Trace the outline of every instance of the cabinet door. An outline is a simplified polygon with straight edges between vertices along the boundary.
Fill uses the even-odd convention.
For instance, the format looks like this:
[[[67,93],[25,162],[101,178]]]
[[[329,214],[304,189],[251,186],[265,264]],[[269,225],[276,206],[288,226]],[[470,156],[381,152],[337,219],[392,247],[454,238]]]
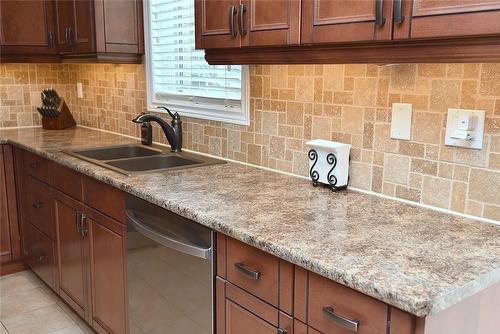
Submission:
[[[434,38],[459,37],[479,35],[483,36],[488,35],[500,35],[500,0],[495,0],[414,0],[411,21],[411,38]]]
[[[94,0],[96,40],[96,52],[125,53],[143,53],[143,37],[142,0],[117,1],[109,0]]]
[[[0,145],[0,262],[7,262],[11,260],[11,252],[10,233],[9,228],[8,205],[7,200],[6,181],[4,165],[3,149]]]
[[[89,319],[88,306],[89,289],[88,288],[88,273],[87,264],[88,260],[86,255],[88,251],[85,239],[82,232],[80,215],[82,211],[82,204],[61,193],[54,192],[54,215],[56,223],[58,260],[59,278],[59,294],[79,315],[86,319]]]
[[[90,247],[90,264],[92,300],[92,325],[98,332],[117,333],[115,334],[126,333],[128,325],[127,318],[128,309],[126,269],[127,264],[126,259],[126,226],[116,221],[93,210],[87,209],[84,228],[88,230],[88,235]]]
[[[238,33],[237,18],[240,2],[239,0],[195,0],[195,11],[196,49],[227,48],[239,48],[241,45],[241,38]]]
[[[242,39],[242,46],[268,46],[291,45],[298,45],[300,41],[299,31],[300,27],[300,9],[301,1],[297,0],[242,0],[238,10],[238,32]]]
[[[346,42],[364,41],[387,40],[391,40],[392,14],[392,0],[370,0],[362,1],[340,0],[336,1],[326,0],[303,0],[302,13],[302,29],[301,44],[312,44]]]
[[[54,40],[54,9],[52,1],[42,0],[24,1],[12,0],[2,0],[0,3],[0,42],[2,54],[22,54],[27,55],[40,54],[44,55],[49,54],[54,54],[56,50]]]
[[[55,2],[56,4],[56,25],[58,49],[60,53],[79,53],[92,52],[95,50],[94,43],[94,20],[93,3],[89,0],[59,0]]]
[[[230,300],[226,298],[226,334],[277,334],[278,329],[245,309],[236,304]]]

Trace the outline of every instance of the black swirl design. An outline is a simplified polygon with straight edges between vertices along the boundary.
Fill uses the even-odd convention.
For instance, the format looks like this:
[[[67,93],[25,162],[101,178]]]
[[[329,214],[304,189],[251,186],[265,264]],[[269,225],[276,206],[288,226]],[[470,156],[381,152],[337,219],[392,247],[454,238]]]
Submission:
[[[332,153],[329,153],[326,158],[327,162],[332,166],[330,170],[327,175],[327,179],[329,183],[332,187],[336,187],[337,181],[337,179],[335,175],[333,175],[333,171],[337,164],[337,160],[336,156]]]
[[[312,149],[308,152],[308,156],[311,161],[313,161],[313,163],[310,169],[309,174],[313,182],[313,185],[317,185],[317,183],[319,179],[319,174],[318,172],[314,170],[314,168],[318,160],[318,155],[316,151],[317,150]]]

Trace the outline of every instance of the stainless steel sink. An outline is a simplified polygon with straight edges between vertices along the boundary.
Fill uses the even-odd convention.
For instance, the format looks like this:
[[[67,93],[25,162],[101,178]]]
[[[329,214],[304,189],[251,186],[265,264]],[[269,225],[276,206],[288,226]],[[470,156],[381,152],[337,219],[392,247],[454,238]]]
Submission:
[[[118,172],[129,175],[158,171],[189,168],[225,163],[225,161],[197,154],[185,152],[173,153],[157,147],[145,147],[138,145],[122,145],[118,146],[111,146],[86,149],[71,151],[64,151],[68,154]]]
[[[100,160],[112,160],[128,158],[137,157],[143,157],[162,154],[162,150],[159,150],[137,145],[126,145],[124,146],[113,146],[73,151],[73,153],[77,154],[84,157],[91,159]]]

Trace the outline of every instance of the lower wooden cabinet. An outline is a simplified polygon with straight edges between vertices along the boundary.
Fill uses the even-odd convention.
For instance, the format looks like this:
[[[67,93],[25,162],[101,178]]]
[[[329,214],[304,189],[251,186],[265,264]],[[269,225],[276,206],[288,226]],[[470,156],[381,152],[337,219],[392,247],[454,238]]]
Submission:
[[[277,328],[230,300],[226,298],[225,302],[226,306],[226,334],[274,334],[278,333],[278,328]]]
[[[30,224],[26,224],[24,231],[26,238],[25,238],[27,245],[27,256],[25,260],[34,272],[48,285],[53,289],[56,289],[56,266],[55,259],[54,244],[52,240],[34,226]]]

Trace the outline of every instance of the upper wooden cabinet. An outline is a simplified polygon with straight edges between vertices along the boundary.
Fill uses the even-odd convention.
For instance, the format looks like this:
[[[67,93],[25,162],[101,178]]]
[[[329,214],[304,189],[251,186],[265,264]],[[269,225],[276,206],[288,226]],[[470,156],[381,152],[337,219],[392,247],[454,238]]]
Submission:
[[[239,1],[229,0],[224,1],[216,0],[195,0],[196,30],[196,47],[202,49],[227,48],[236,48],[254,46],[298,45],[300,41],[299,31],[300,27],[300,1],[294,0],[243,0]]]
[[[411,15],[411,29],[410,38],[437,38],[496,35],[500,34],[500,0],[414,0]]]
[[[94,29],[93,1],[87,0],[60,0],[55,2],[56,10],[56,28],[58,49],[60,53],[78,53],[93,52],[95,48],[93,27]]]
[[[1,8],[1,62],[34,61],[73,61],[77,60],[125,63],[140,63],[144,52],[142,8],[142,0],[46,0],[30,1],[9,0],[0,2]]]
[[[392,15],[392,1],[374,0],[355,1],[349,0],[340,0],[336,1],[326,0],[302,0],[303,5],[302,18],[302,44],[310,44],[367,41],[382,40],[391,40]]]
[[[25,55],[50,55],[56,53],[54,30],[54,7],[52,2],[36,0],[31,1],[7,0],[2,0],[0,3],[0,47],[2,55],[18,54]]]

